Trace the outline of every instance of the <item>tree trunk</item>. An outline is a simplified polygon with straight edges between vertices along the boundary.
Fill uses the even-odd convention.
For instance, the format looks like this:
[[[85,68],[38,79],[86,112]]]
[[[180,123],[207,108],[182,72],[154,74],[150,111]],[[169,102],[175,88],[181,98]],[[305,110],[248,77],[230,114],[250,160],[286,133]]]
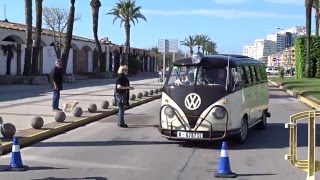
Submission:
[[[194,48],[190,47],[190,56],[194,55],[193,54],[193,49]]]
[[[316,18],[316,29],[315,34],[318,38],[319,34],[319,9],[316,11],[318,11],[315,20]]]
[[[35,42],[35,46],[33,50],[32,62],[32,66],[31,73],[32,75],[36,75],[40,72],[38,71],[39,67],[39,63],[38,62],[41,42],[42,23],[42,4],[43,0],[36,0],[36,31],[35,35],[36,37]]]
[[[101,4],[99,0],[92,0],[90,4],[91,4],[92,9],[93,27],[93,31],[95,43],[98,51],[98,64],[100,72],[105,72],[106,70],[106,65],[104,55],[103,56],[101,45],[98,38],[98,27],[99,13],[99,9],[101,5]]]
[[[306,33],[307,37],[306,41],[307,45],[306,59],[305,74],[307,78],[310,78],[311,76],[311,67],[310,52],[311,36],[310,38],[311,30],[311,23],[312,5],[313,4],[312,0],[309,0],[308,4],[307,2],[306,5]]]
[[[123,65],[128,65],[129,56],[130,52],[130,24],[127,20],[127,22],[125,22],[125,29],[126,37],[125,48],[123,52],[120,64]]]
[[[67,29],[65,41],[65,47],[64,47],[62,55],[63,69],[64,74],[66,74],[66,71],[68,62],[69,52],[71,47],[71,43],[73,34],[74,18],[75,14],[75,0],[71,0],[71,4],[69,12],[68,20],[68,24]]]
[[[32,0],[25,0],[25,19],[27,27],[26,28],[26,40],[25,57],[25,62],[24,66],[23,75],[27,76],[30,75],[31,71],[31,67],[32,49],[32,45],[33,41],[32,36]]]

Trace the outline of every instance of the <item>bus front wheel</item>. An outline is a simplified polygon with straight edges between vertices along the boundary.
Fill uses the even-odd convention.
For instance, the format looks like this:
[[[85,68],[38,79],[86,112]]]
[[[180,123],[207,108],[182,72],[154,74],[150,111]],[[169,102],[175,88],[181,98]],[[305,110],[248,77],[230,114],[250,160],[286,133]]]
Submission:
[[[235,136],[235,138],[236,142],[241,144],[245,143],[246,139],[247,141],[248,129],[248,122],[246,118],[247,117],[244,117],[241,122],[240,133]]]

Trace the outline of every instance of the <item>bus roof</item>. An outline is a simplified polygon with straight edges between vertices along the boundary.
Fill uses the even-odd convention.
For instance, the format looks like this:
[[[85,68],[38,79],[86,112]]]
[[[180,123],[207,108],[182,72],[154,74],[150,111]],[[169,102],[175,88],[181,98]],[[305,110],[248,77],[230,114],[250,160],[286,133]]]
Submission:
[[[201,62],[197,64],[193,64],[192,62],[192,58],[190,57],[180,59],[173,62],[173,65],[181,66],[182,65],[188,65],[207,66],[219,66],[224,67],[228,65],[228,57],[230,62],[229,63],[230,67],[237,67],[242,65],[251,64],[264,64],[264,63],[258,60],[251,58],[247,56],[231,54],[219,54],[215,55],[205,55],[202,57]]]

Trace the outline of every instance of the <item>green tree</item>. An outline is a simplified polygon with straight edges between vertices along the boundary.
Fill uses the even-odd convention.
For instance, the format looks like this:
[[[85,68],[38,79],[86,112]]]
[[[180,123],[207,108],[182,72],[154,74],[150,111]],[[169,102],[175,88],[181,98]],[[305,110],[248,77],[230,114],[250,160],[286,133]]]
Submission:
[[[305,69],[306,77],[309,78],[311,77],[311,62],[310,55],[311,33],[311,18],[312,10],[313,0],[305,0],[306,16],[306,33],[307,39],[306,41],[307,45],[306,60],[306,64]]]
[[[206,54],[212,55],[213,54],[217,54],[217,46],[215,42],[213,41],[208,41],[207,43],[206,41],[204,48],[206,52]]]
[[[23,73],[24,76],[30,75],[31,71],[31,67],[32,49],[33,45],[32,32],[32,0],[25,0],[25,13],[26,29],[26,40],[25,57],[25,61]]]
[[[90,5],[92,9],[93,27],[93,32],[96,46],[98,50],[99,66],[100,72],[105,72],[106,68],[106,64],[104,55],[103,55],[101,46],[100,42],[98,38],[98,29],[99,13],[99,9],[101,6],[101,2],[98,0],[91,0]]]
[[[110,10],[110,12],[106,14],[109,15],[113,15],[114,17],[113,24],[118,18],[120,21],[120,27],[123,23],[124,25],[126,35],[126,39],[125,46],[124,55],[121,59],[120,64],[127,64],[129,52],[130,52],[130,33],[131,23],[135,24],[139,22],[137,21],[140,19],[147,21],[144,15],[140,12],[141,8],[141,6],[136,6],[136,1],[134,0],[119,0],[119,1],[114,8]]]
[[[156,62],[156,63],[158,67],[161,66],[162,66],[162,62],[160,57],[159,54],[160,56],[159,49],[158,47],[152,47],[152,49],[151,49],[154,54],[155,54]]]
[[[200,48],[202,48],[202,52],[204,55],[204,47],[206,43],[206,42],[210,41],[210,37],[207,35],[201,34],[203,35],[196,35],[195,38],[196,44],[198,47],[198,52],[200,52]]]
[[[185,46],[189,48],[190,55],[193,55],[193,49],[195,45],[196,47],[196,41],[194,36],[190,35],[182,41],[180,41],[180,45],[181,45]]]
[[[43,0],[36,0],[36,25],[35,42],[35,47],[33,48],[32,63],[31,74],[33,75],[37,75],[39,72],[39,64],[38,62],[41,43],[42,22],[42,4]]]
[[[71,4],[68,17],[67,28],[66,36],[64,45],[65,44],[62,54],[62,58],[64,74],[66,74],[66,70],[68,62],[69,52],[71,47],[71,43],[73,34],[73,29],[75,18],[75,0],[71,0],[70,2]]]

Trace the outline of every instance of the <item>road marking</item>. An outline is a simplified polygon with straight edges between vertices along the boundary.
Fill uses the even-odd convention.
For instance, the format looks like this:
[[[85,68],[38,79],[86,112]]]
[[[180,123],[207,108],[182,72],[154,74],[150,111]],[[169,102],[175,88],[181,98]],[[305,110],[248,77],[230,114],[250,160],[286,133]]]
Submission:
[[[142,168],[134,166],[128,166],[112,164],[101,163],[73,160],[62,159],[45,157],[42,156],[28,155],[23,156],[24,160],[37,162],[45,164],[53,164],[57,165],[73,167],[82,168],[91,168],[110,169],[130,169],[134,170],[147,171],[147,168]]]

